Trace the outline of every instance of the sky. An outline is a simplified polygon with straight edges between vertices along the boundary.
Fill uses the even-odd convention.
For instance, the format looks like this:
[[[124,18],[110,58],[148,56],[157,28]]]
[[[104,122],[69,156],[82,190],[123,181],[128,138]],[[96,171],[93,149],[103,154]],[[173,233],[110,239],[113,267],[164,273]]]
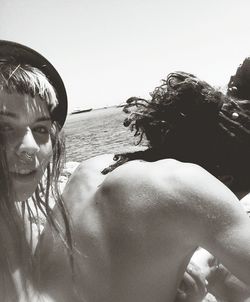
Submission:
[[[151,91],[160,84],[160,80],[165,78],[169,72],[180,70],[192,73],[215,86],[225,86],[236,69],[246,56],[250,56],[250,24],[249,20],[250,0],[244,0],[137,0],[0,0],[1,5],[0,14],[0,39],[11,40],[24,44],[36,50],[45,56],[56,68],[61,75],[65,84],[68,95],[70,112],[77,107],[86,108],[97,108],[124,103],[126,99],[132,96],[144,97],[148,98]]]

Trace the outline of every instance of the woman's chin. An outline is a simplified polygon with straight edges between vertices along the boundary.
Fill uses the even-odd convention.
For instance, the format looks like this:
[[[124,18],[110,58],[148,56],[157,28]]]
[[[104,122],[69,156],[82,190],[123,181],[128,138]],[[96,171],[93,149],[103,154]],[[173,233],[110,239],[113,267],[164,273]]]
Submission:
[[[11,175],[12,184],[14,195],[14,200],[17,201],[23,201],[29,199],[34,193],[41,178],[37,170],[36,172],[31,175],[20,175],[13,173],[9,174]]]

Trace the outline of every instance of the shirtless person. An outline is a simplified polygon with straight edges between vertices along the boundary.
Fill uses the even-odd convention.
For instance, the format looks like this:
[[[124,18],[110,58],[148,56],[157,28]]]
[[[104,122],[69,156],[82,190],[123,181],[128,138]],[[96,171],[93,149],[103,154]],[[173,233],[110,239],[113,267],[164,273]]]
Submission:
[[[166,81],[152,93],[150,101],[134,98],[128,100],[128,107],[136,106],[126,123],[139,134],[145,134],[149,142],[149,150],[121,155],[116,163],[104,172],[115,170],[106,175],[99,173],[113,161],[111,155],[91,159],[80,165],[69,181],[63,194],[72,222],[72,232],[74,248],[74,263],[68,261],[67,251],[49,226],[45,230],[37,257],[40,262],[41,272],[37,284],[39,291],[54,301],[67,302],[71,301],[102,302],[159,302],[174,301],[176,292],[192,254],[198,246],[202,246],[218,258],[232,272],[239,278],[250,285],[250,221],[237,200],[250,190],[250,163],[249,116],[246,110],[250,103],[244,103],[225,96],[208,85],[189,74],[178,72],[169,75]],[[54,214],[60,223],[61,216],[56,208]]]

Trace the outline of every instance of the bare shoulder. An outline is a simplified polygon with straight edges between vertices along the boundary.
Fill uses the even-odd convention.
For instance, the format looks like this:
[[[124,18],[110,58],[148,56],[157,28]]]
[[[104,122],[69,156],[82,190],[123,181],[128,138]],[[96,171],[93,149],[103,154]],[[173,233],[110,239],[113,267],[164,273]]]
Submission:
[[[200,169],[171,159],[167,159],[154,162],[148,162],[140,160],[131,161],[119,167],[107,175],[99,189],[100,198],[105,200],[114,207],[121,205],[123,207],[134,207],[139,204],[143,207],[148,205],[150,203],[156,205],[166,205],[180,198],[180,190],[184,191],[182,187],[184,184],[186,178],[188,180],[191,174],[195,174],[192,170],[199,170]],[[163,204],[162,200],[167,200]],[[133,202],[129,201],[133,198]]]
[[[69,179],[67,183],[63,192],[63,197],[68,202],[79,201],[84,198],[86,199],[86,195],[96,190],[98,186],[102,183],[105,177],[101,172],[103,169],[113,163],[113,154],[105,154],[88,159],[79,164],[78,166]]]
[[[113,171],[105,180],[102,185],[104,192],[123,190],[123,192],[133,191],[133,189],[137,191],[144,190],[161,192],[167,195],[170,194],[173,198],[173,193],[178,198],[183,197],[181,198],[188,199],[197,195],[202,195],[204,198],[207,193],[209,195],[216,190],[216,195],[224,194],[233,195],[231,191],[222,183],[216,178],[200,166],[189,163],[185,163],[172,159],[165,159],[154,162],[149,162],[136,160],[127,163]],[[126,188],[131,190],[125,190]]]
[[[112,154],[105,154],[97,156],[96,156],[83,161],[83,162],[80,163],[77,168],[73,174],[74,177],[82,176],[84,174],[101,172],[106,166],[114,163],[113,159],[114,155]]]
[[[123,209],[140,212],[148,212],[149,216],[155,213],[151,208],[167,215],[172,215],[184,221],[191,226],[195,225],[194,221],[203,225],[204,220],[211,221],[210,216],[215,218],[220,216],[223,211],[228,214],[235,209],[235,205],[238,200],[234,194],[221,182],[201,167],[194,164],[184,163],[170,159],[153,162],[137,161],[129,162],[113,171],[104,181],[99,190],[100,198],[113,208],[120,207]]]

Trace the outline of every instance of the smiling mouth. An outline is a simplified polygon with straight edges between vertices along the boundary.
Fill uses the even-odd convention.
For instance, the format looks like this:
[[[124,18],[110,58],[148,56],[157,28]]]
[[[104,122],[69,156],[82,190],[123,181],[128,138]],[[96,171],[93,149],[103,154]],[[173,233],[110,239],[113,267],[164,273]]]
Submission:
[[[20,169],[22,170],[16,171],[13,173],[24,175],[28,175],[35,172],[35,170],[24,169]]]
[[[17,171],[10,171],[10,174],[15,178],[29,178],[33,177],[36,173],[36,170],[22,169],[21,169]]]

